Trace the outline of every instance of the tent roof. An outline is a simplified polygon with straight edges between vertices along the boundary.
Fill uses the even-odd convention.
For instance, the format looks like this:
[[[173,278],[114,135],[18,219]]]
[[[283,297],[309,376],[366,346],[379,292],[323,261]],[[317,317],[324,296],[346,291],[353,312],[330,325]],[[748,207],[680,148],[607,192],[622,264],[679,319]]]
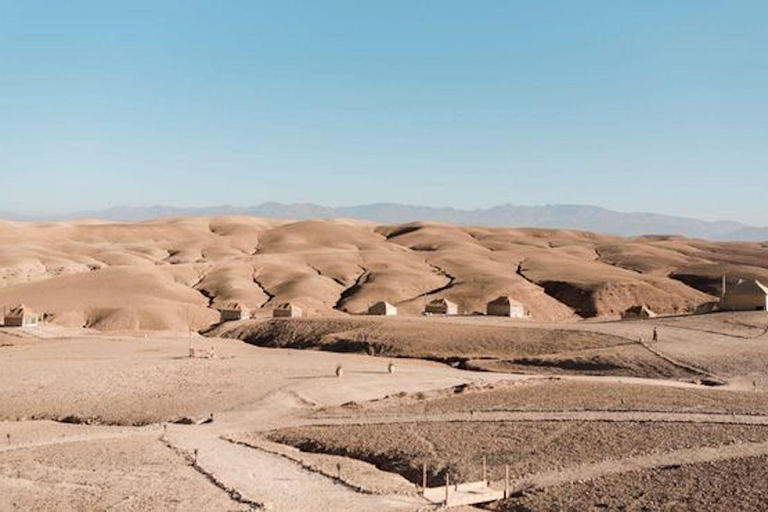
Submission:
[[[627,313],[634,313],[645,312],[653,314],[653,312],[650,308],[645,305],[636,305],[631,307],[626,310]]]
[[[231,303],[221,309],[221,310],[225,310],[232,311],[230,310],[239,311],[244,311],[249,309],[248,307],[240,303]]]
[[[15,317],[29,316],[33,316],[37,314],[34,310],[23,304],[18,305],[14,306],[7,312],[6,316]]]
[[[455,305],[457,304],[445,298],[438,298],[433,300],[428,304],[437,305]]]
[[[493,305],[500,304],[517,305],[521,306],[524,305],[520,302],[514,299],[509,296],[501,296],[488,303],[491,304],[495,304]]]
[[[285,310],[296,309],[300,309],[298,306],[290,302],[283,302],[274,307],[276,308],[274,309]]]
[[[730,290],[726,289],[726,293],[733,293],[753,291],[759,291],[767,295],[768,295],[768,287],[757,280],[745,280],[741,279],[737,284],[730,288]]]

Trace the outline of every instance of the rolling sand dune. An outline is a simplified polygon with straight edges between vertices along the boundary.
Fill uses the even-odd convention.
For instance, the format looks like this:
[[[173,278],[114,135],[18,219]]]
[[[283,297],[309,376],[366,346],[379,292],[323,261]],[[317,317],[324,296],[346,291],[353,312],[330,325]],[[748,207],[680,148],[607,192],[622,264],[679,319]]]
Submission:
[[[349,220],[312,220],[296,222],[242,217],[165,219],[125,224],[89,220],[54,223],[3,222],[0,226],[0,305],[27,304],[54,323],[108,330],[143,329],[201,329],[218,322],[217,309],[239,302],[266,316],[281,301],[295,301],[311,315],[335,316],[362,313],[374,302],[384,299],[397,305],[401,314],[418,315],[427,301],[441,296],[455,301],[465,315],[484,311],[487,302],[500,295],[509,295],[524,303],[533,319],[544,321],[574,320],[583,317],[615,317],[631,306],[642,304],[659,313],[683,313],[715,299],[722,273],[768,280],[768,247],[754,243],[717,243],[673,237],[645,237],[629,239],[577,231],[533,229],[469,228],[426,222],[382,226],[369,222]]]

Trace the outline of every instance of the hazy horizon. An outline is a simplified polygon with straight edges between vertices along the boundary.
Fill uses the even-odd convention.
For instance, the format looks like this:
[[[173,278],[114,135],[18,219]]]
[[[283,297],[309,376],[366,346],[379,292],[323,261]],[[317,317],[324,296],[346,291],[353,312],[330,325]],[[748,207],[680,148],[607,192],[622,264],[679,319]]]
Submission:
[[[108,205],[102,208],[84,208],[53,211],[0,211],[0,214],[4,213],[36,220],[53,220],[70,217],[85,213],[98,212],[104,212],[123,209],[151,209],[194,210],[229,208],[237,210],[253,208],[271,204],[287,207],[298,206],[307,206],[332,209],[345,209],[369,207],[383,205],[440,210],[445,209],[453,209],[459,212],[474,212],[491,210],[496,208],[515,207],[536,209],[543,208],[573,207],[578,208],[596,208],[616,213],[632,215],[656,215],[673,218],[680,218],[713,223],[724,222],[734,222],[748,226],[762,228],[767,226],[745,222],[730,218],[709,219],[683,215],[676,215],[653,211],[625,210],[609,208],[591,204],[567,203],[522,204],[514,203],[503,203],[474,208],[463,208],[450,205],[436,205],[390,201],[379,201],[367,203],[330,204],[309,201],[282,202],[278,201],[266,201],[250,204],[213,203],[209,204],[174,204],[158,202]]]
[[[473,209],[509,203],[517,205],[580,204],[624,212],[647,212],[712,221],[731,220],[757,226],[768,226],[765,206],[768,127],[768,34],[763,30],[768,4],[753,2],[631,2],[529,5],[507,3],[385,2],[238,2],[198,4],[170,1],[122,4],[90,2],[28,2],[6,5],[0,24],[0,119],[0,176],[20,192],[6,195],[0,210],[29,216],[102,209],[120,205],[247,206],[270,201],[341,206],[382,202]]]

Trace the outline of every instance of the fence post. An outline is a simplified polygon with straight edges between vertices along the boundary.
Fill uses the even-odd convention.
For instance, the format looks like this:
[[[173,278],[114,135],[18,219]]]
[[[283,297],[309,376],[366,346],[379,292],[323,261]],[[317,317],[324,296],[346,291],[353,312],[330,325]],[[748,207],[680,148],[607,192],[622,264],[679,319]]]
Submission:
[[[445,506],[447,507],[449,503],[449,488],[450,484],[449,479],[449,474],[450,473],[446,472],[445,481]]]
[[[422,475],[422,491],[423,495],[426,491],[427,487],[427,464],[423,462]]]
[[[509,498],[509,464],[505,465],[505,480],[504,497],[505,499]]]
[[[487,474],[487,457],[485,456],[483,456],[483,482],[487,483],[486,484],[486,486],[488,481]]]

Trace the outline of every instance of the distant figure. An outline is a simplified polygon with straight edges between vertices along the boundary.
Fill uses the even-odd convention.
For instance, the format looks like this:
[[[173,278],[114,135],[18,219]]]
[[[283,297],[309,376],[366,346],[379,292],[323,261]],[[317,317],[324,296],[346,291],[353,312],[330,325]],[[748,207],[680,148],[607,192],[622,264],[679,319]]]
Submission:
[[[335,373],[337,377],[341,377],[343,374],[343,369],[341,365],[337,365]]]
[[[390,362],[388,365],[388,373],[393,374],[395,371],[395,367],[394,363]]]
[[[652,340],[653,342],[657,342],[658,340],[658,328],[654,326]]]
[[[8,444],[11,444],[11,434],[9,433],[7,433],[7,438]]]

